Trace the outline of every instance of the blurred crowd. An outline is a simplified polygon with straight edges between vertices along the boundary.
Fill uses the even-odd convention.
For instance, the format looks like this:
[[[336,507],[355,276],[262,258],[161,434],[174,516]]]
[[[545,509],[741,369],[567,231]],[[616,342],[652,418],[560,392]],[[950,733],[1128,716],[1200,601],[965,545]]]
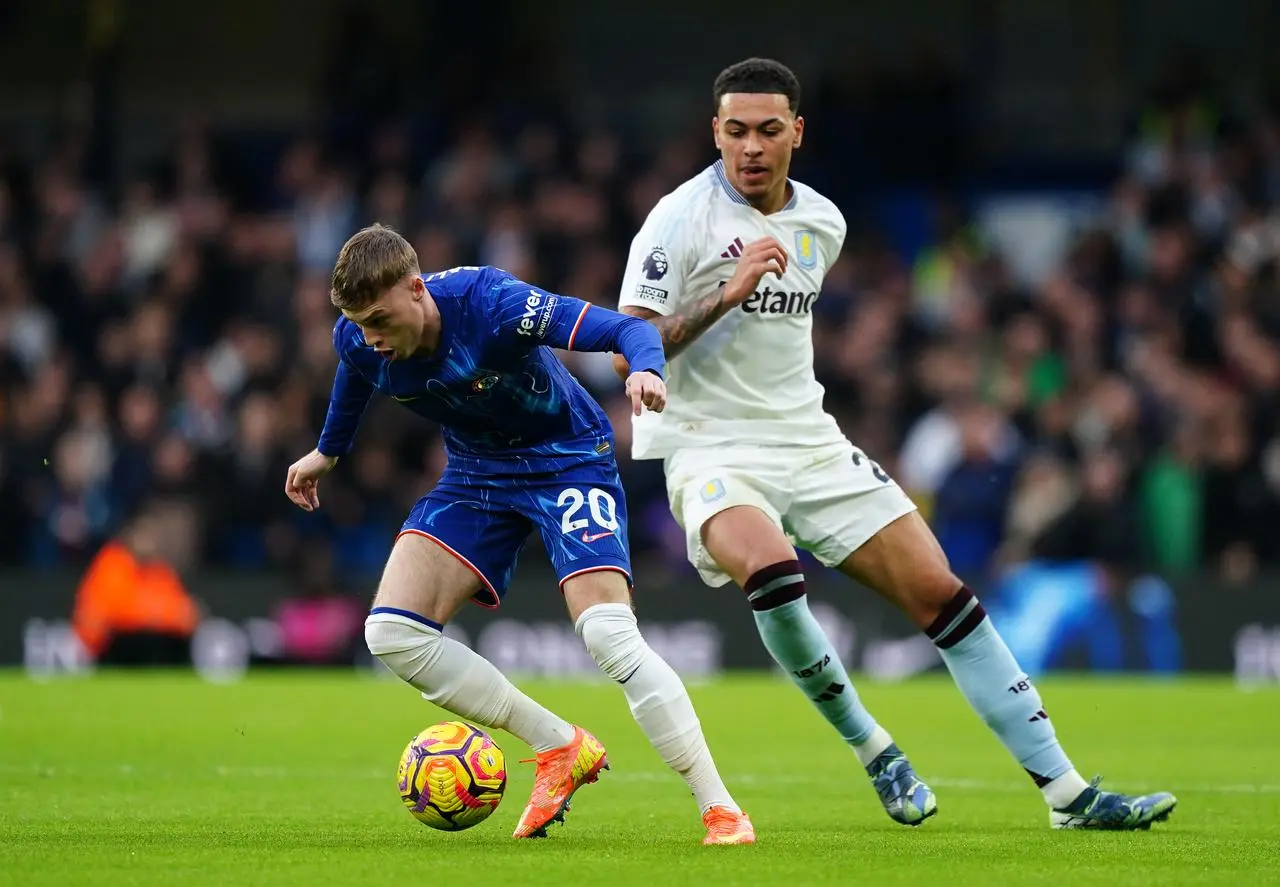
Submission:
[[[44,567],[83,562],[148,502],[165,501],[171,553],[179,563],[255,569],[308,563],[308,576],[334,575],[360,584],[376,576],[405,511],[438,478],[446,459],[436,429],[390,403],[374,404],[354,453],[324,482],[319,513],[302,514],[282,494],[286,466],[315,445],[334,368],[327,277],[340,244],[359,227],[377,220],[407,233],[426,271],[462,264],[494,264],[551,289],[613,307],[630,238],[658,197],[711,161],[713,147],[702,128],[639,158],[613,130],[579,131],[547,113],[461,118],[441,132],[394,120],[257,141],[226,139],[194,119],[176,125],[170,150],[106,186],[91,175],[92,139],[70,130],[38,157],[0,149],[0,563]],[[1239,578],[1280,558],[1266,535],[1280,517],[1280,105],[1236,114],[1198,80],[1165,81],[1146,101],[1105,212],[1082,231],[1057,270],[1035,286],[1019,283],[1005,258],[984,239],[960,199],[937,200],[932,243],[909,258],[873,226],[855,224],[817,304],[817,371],[842,428],[916,496],[960,573],[976,577],[1029,558],[1098,560],[1117,570],[1212,571]],[[682,562],[684,542],[668,516],[660,465],[628,461],[629,420],[607,357],[564,355],[576,375],[610,409],[631,504],[634,552]],[[804,109],[817,120],[842,113],[834,100]]]

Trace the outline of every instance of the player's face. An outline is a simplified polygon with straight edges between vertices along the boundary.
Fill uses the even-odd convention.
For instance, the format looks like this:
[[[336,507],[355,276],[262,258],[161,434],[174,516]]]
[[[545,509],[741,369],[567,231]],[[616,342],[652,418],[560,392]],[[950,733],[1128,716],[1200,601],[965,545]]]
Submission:
[[[801,145],[804,119],[792,115],[786,96],[779,94],[728,93],[722,97],[717,116],[712,120],[715,142],[722,155],[727,176],[736,189],[753,204],[777,202],[784,195],[792,151]]]
[[[425,304],[426,290],[421,278],[411,274],[365,309],[342,312],[360,328],[366,342],[388,360],[400,360],[410,357],[422,347],[426,315]]]

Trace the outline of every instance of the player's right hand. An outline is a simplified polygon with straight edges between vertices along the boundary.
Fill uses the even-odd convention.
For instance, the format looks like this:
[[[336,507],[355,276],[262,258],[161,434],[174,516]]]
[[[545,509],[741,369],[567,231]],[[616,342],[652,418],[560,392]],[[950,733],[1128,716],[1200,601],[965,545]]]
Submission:
[[[323,455],[318,450],[314,450],[290,466],[287,474],[285,492],[289,499],[301,508],[309,512],[319,508],[318,485],[319,479],[329,472],[337,462],[337,457]]]
[[[775,237],[767,236],[748,243],[739,259],[735,273],[725,286],[724,295],[725,301],[730,304],[739,304],[747,300],[755,291],[763,277],[770,272],[781,278],[787,269],[788,257],[785,249]]]
[[[661,377],[648,371],[641,371],[630,375],[625,382],[625,393],[632,403],[633,415],[640,416],[642,412],[642,407],[660,413],[665,409],[667,393],[665,382]]]

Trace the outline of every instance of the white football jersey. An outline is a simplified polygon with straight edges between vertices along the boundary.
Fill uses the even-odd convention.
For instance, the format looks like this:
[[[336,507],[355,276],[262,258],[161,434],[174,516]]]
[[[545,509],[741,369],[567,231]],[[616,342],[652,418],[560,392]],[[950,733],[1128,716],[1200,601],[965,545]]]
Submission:
[[[793,197],[781,211],[766,216],[751,206],[729,183],[721,160],[661,199],[633,240],[621,290],[620,307],[637,306],[668,316],[690,302],[708,295],[731,279],[744,246],[759,237],[774,236],[788,252],[788,268],[782,278],[767,273],[752,296],[729,312],[667,364],[668,403],[664,413],[645,412],[633,420],[633,458],[664,458],[683,448],[741,443],[763,445],[823,444],[843,438],[836,422],[823,408],[824,389],[815,379],[811,313],[826,273],[841,252],[847,225],[837,206],[810,187],[792,180]]]

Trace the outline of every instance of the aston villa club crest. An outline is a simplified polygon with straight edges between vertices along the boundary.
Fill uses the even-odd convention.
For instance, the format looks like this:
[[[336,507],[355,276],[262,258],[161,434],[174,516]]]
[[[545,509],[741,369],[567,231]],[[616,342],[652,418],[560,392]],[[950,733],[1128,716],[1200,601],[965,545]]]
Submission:
[[[816,267],[818,259],[816,237],[812,229],[799,229],[795,235],[795,257],[796,264],[805,269],[810,270]]]

